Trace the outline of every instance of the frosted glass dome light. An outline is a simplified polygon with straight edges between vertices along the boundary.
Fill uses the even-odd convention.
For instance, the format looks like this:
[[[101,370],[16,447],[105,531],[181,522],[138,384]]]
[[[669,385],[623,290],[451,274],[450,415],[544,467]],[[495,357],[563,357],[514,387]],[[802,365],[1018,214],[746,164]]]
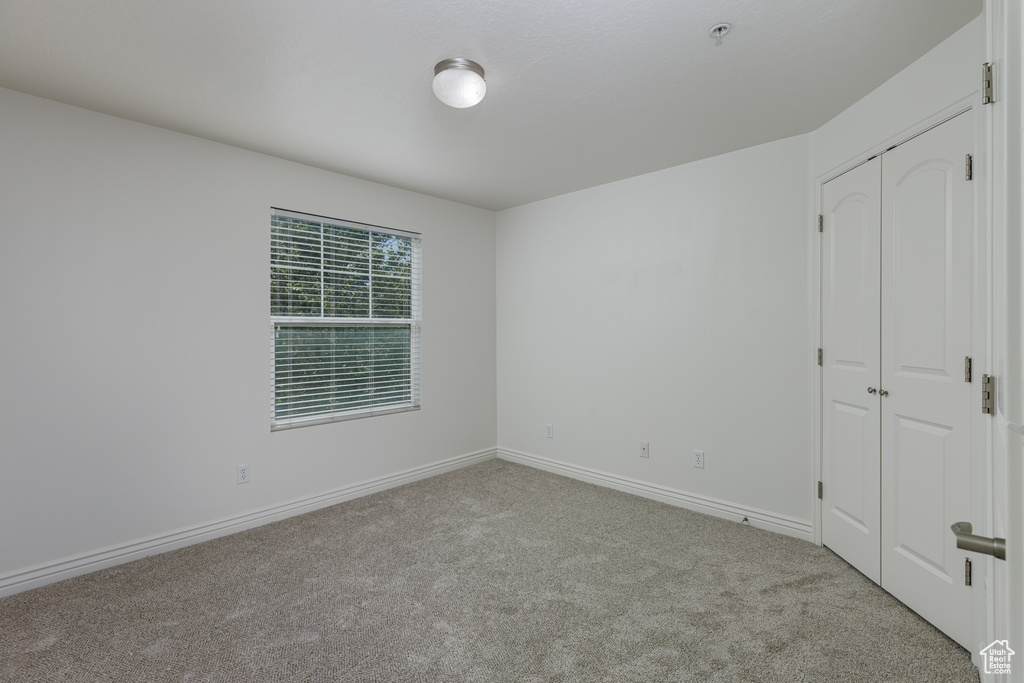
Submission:
[[[434,67],[435,75],[433,81],[433,90],[438,99],[446,105],[456,108],[466,108],[478,104],[483,98],[486,92],[486,84],[484,80],[484,70],[480,65],[470,60],[459,58],[454,58],[441,61]]]

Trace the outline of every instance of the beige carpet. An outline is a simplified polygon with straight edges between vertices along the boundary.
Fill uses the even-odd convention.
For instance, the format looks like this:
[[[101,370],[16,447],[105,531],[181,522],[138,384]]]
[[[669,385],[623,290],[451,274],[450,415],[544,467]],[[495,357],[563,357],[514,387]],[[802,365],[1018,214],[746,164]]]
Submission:
[[[968,653],[827,550],[808,543],[496,460],[259,528],[84,576],[0,600],[0,681],[749,681],[954,682],[979,680]]]

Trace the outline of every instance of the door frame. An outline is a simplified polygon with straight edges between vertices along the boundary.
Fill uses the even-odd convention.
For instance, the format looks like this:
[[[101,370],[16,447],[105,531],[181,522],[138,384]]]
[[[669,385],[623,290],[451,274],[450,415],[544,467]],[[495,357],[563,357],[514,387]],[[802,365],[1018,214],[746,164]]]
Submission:
[[[1024,117],[1024,9],[1017,0],[985,0],[986,32],[985,58],[993,67],[994,103],[985,107],[988,126],[988,164],[985,169],[989,182],[990,221],[993,250],[992,292],[993,372],[996,377],[996,407],[993,417],[992,467],[990,474],[996,502],[995,533],[1007,539],[1007,560],[994,565],[985,577],[990,590],[987,601],[988,618],[984,620],[986,643],[1003,638],[1018,646],[1024,642],[1024,472],[1024,326],[1024,298],[1021,271],[1024,261],[1024,240],[1021,236],[1023,207],[1020,192],[1024,171],[1022,121]],[[1024,681],[1024,666],[1014,662],[1012,678],[981,675],[983,681],[1009,680]]]
[[[974,109],[973,160],[973,193],[972,332],[973,373],[976,378],[987,372],[992,373],[993,345],[993,283],[991,163],[991,112],[981,105],[981,91],[976,91],[905,129],[881,141],[814,179],[814,206],[810,221],[811,233],[814,349],[822,348],[822,242],[817,227],[823,204],[824,184],[872,158],[970,109]],[[972,515],[977,534],[988,535],[992,527],[993,475],[993,420],[980,412],[981,383],[977,378],[971,385],[972,405],[980,407],[971,416]],[[813,485],[807,488],[812,498],[814,543],[822,546],[822,507],[817,495],[817,482],[821,481],[823,452],[822,432],[823,368],[814,363],[813,436]],[[1000,590],[993,582],[992,558],[972,557],[976,578],[985,577],[984,581],[975,581],[976,590],[972,591],[972,623],[973,641],[985,640],[993,631],[993,597],[987,587]],[[991,639],[982,643],[976,642],[971,654],[975,665],[981,669],[979,652]]]

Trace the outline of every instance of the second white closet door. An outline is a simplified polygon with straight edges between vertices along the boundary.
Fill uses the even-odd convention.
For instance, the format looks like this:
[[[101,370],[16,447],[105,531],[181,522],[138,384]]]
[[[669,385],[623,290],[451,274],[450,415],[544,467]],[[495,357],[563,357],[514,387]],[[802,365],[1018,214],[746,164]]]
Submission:
[[[881,401],[882,587],[966,647],[971,648],[970,588],[964,582],[966,553],[957,549],[950,525],[971,518],[971,385],[965,381],[965,358],[971,355],[972,302],[972,193],[963,166],[972,138],[972,115],[968,111],[882,155],[882,385],[887,394]]]

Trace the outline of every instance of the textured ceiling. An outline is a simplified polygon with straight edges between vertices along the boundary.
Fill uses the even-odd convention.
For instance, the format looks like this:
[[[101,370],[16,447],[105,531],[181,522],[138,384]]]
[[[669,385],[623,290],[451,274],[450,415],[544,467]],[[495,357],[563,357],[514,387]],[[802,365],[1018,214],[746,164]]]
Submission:
[[[0,86],[467,204],[497,210],[814,130],[977,16],[982,0],[419,0],[410,3],[367,0],[0,0]],[[435,99],[430,88],[434,63],[449,57],[469,57],[485,67],[488,89],[484,103],[466,111],[448,108]],[[719,46],[706,33],[722,20],[734,26]]]

